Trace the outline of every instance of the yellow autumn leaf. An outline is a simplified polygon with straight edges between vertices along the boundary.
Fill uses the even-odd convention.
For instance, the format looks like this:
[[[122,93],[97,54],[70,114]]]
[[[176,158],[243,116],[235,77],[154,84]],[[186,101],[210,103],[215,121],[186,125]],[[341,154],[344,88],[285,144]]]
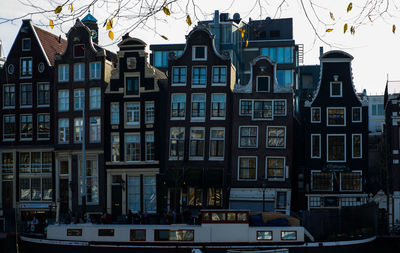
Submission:
[[[111,40],[115,39],[114,38],[114,33],[111,31],[109,31],[108,35]]]
[[[161,36],[164,40],[168,40],[168,38],[166,36],[162,35]]]
[[[73,4],[71,2],[70,7],[71,14],[73,11]]]
[[[350,31],[353,36],[355,33],[355,27],[353,26],[351,26]]]
[[[113,25],[113,19],[110,19],[107,23],[106,30],[108,30],[112,29]]]
[[[392,30],[393,33],[395,33],[396,27],[397,26],[393,25]]]
[[[245,29],[238,28],[238,29],[241,33],[241,37],[244,38],[244,35],[246,31],[245,30]]]
[[[166,15],[170,15],[171,14],[170,11],[167,6],[163,6],[163,11]]]
[[[330,17],[334,22],[335,20],[334,16],[332,12],[330,12]]]
[[[62,6],[57,6],[54,12],[56,14],[60,13],[62,10]]]
[[[248,46],[248,38],[246,38],[245,43],[245,48],[249,47]]]
[[[192,23],[191,19],[189,15],[188,14],[186,18],[186,22],[190,27],[192,24]]]
[[[348,28],[347,22],[344,26],[344,32],[345,34]]]
[[[326,32],[332,32],[334,30],[331,28],[327,29],[326,28]]]
[[[352,9],[352,2],[350,2],[347,8],[347,12],[350,12]]]
[[[54,27],[54,23],[52,19],[51,21],[50,19],[49,24],[52,30]]]

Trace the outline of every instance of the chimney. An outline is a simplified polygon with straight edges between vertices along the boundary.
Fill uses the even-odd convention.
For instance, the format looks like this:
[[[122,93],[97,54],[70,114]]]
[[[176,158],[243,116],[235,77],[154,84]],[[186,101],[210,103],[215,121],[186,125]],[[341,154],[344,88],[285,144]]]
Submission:
[[[320,58],[323,54],[323,47],[321,45],[320,50]]]

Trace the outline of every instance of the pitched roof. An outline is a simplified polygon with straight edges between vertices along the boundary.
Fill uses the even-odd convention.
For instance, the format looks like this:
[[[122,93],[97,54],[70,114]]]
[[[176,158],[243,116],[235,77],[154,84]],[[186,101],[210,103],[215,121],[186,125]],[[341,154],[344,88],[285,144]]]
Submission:
[[[82,22],[86,21],[90,21],[97,22],[97,19],[89,13],[89,14],[86,15],[82,20]]]
[[[65,50],[67,46],[67,40],[60,38],[56,35],[42,29],[36,26],[33,26],[43,48],[49,61],[52,66],[54,65],[54,61],[55,55],[56,53],[60,54],[64,53]]]

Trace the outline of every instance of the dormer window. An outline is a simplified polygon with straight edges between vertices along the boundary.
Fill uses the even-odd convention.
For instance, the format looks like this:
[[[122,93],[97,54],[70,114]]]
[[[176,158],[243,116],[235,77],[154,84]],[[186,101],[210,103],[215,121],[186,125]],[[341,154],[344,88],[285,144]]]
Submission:
[[[73,50],[73,54],[75,58],[80,57],[84,57],[85,55],[85,46],[82,44],[77,44],[79,45],[74,45]]]
[[[205,46],[193,46],[192,53],[192,60],[207,60],[207,47]]]
[[[330,85],[330,97],[342,97],[342,83],[340,82],[331,82]]]
[[[24,38],[26,39],[22,39],[22,51],[30,51],[31,49],[31,39],[29,38]]]
[[[270,77],[268,76],[257,76],[257,81],[256,83],[257,87],[257,92],[269,92],[269,83]]]

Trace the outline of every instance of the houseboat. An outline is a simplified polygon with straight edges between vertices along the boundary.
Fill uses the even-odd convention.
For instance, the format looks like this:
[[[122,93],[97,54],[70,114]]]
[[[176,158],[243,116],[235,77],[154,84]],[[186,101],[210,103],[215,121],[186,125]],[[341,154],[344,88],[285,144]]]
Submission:
[[[197,249],[203,252],[252,251],[259,251],[277,249],[287,249],[291,252],[322,252],[321,247],[326,252],[326,248],[345,248],[364,247],[373,241],[375,237],[351,241],[331,242],[313,242],[313,238],[303,226],[254,226],[249,223],[249,211],[217,210],[201,210],[201,225],[174,224],[170,225],[102,224],[57,224],[48,226],[46,236],[42,237],[24,235],[20,236],[23,252],[39,252],[43,253],[52,252],[94,252],[98,253],[107,252],[190,252]]]

